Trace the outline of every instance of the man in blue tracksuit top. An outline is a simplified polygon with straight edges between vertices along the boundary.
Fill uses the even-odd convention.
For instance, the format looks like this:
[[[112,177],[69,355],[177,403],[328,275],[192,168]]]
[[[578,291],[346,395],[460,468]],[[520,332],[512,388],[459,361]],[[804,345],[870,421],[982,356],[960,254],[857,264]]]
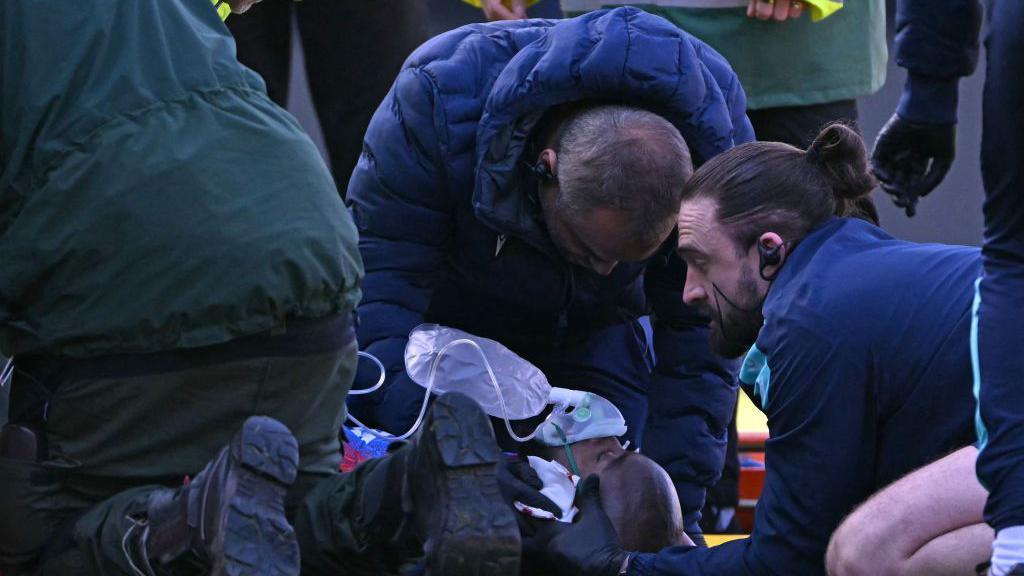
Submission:
[[[1024,88],[1021,84],[1021,72],[1024,68],[1024,4],[1018,0],[992,0],[988,2],[987,68],[983,104],[982,170],[985,192],[984,276],[977,291],[977,330],[972,334],[977,374],[979,455],[977,461],[977,477],[990,493],[984,512],[986,522],[997,531],[991,570],[993,575],[1024,573],[1024,388],[1019,380],[1024,372],[1024,165]],[[952,160],[959,77],[972,73],[977,57],[977,39],[982,10],[976,0],[901,0],[898,17],[902,30],[897,39],[897,58],[910,72],[903,99],[887,130],[880,135],[875,152],[876,170],[896,197],[917,198],[938,184],[945,172],[934,175],[925,167]]]
[[[898,477],[973,441],[969,337],[972,287],[981,265],[977,249],[912,243],[893,238],[869,222],[847,215],[873,187],[860,138],[849,128],[835,124],[825,129],[806,153],[782,143],[748,143],[720,155],[698,170],[684,193],[679,220],[679,252],[689,266],[684,301],[705,308],[712,317],[712,347],[728,355],[747,353],[739,375],[745,390],[767,415],[770,433],[766,446],[767,475],[750,538],[710,548],[668,548],[656,554],[633,554],[619,549],[598,502],[592,496],[596,477],[584,482],[581,519],[546,542],[549,560],[569,574],[694,576],[699,575],[813,575],[825,573],[823,560],[830,533],[856,504]]]
[[[668,250],[655,251],[670,236],[690,161],[682,156],[663,167],[666,153],[632,137],[642,133],[681,134],[696,165],[754,136],[744,112],[744,94],[733,71],[716,52],[662,19],[629,7],[558,21],[535,20],[465,26],[430,40],[410,57],[368,128],[362,156],[349,184],[347,197],[360,233],[360,248],[367,270],[357,336],[364,349],[381,359],[389,372],[385,387],[376,394],[350,399],[351,412],[365,424],[401,434],[414,422],[425,392],[404,374],[403,353],[409,332],[423,321],[448,325],[501,342],[542,369],[554,385],[593,391],[614,402],[626,416],[630,439],[672,474],[690,531],[695,530],[705,490],[720,474],[735,392],[734,376],[707,345],[707,319],[682,304],[683,264]],[[639,213],[649,202],[644,183],[671,189],[662,216],[650,221]],[[655,367],[637,318],[649,312],[653,315]],[[571,187],[600,200],[596,207],[569,200]],[[356,387],[368,387],[377,376],[367,369],[357,377]]]

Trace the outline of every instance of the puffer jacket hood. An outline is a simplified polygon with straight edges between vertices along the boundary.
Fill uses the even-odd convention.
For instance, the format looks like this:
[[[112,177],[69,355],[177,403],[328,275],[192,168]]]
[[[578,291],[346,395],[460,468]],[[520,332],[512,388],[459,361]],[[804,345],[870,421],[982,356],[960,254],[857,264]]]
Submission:
[[[753,138],[753,131],[744,112],[744,95],[735,74],[717,52],[663,19],[632,8],[621,8],[567,20],[533,21],[505,31],[516,44],[526,43],[507,61],[484,97],[482,115],[476,133],[476,170],[473,203],[478,218],[496,229],[526,237],[536,236],[536,221],[521,190],[522,171],[518,166],[531,132],[546,110],[563,103],[583,100],[622,101],[654,111],[675,124],[688,144],[696,165],[722,151]]]

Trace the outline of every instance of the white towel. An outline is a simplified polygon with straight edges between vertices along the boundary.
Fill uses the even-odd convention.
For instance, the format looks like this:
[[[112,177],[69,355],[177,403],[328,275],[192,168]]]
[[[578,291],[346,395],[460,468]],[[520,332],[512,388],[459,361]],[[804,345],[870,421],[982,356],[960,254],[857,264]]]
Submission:
[[[534,456],[528,456],[528,464],[536,471],[544,486],[541,490],[542,494],[554,502],[562,510],[562,517],[556,521],[571,523],[578,511],[574,504],[576,492],[576,487],[580,480],[579,476],[574,475],[558,462],[545,460]],[[555,519],[553,514],[545,510],[531,507],[517,501],[513,504],[519,512],[538,519]]]

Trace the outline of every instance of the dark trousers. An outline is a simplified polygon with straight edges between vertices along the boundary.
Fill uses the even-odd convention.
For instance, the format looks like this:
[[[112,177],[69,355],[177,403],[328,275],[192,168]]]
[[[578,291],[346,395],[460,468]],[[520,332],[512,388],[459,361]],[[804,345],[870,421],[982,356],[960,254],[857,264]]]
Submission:
[[[823,126],[834,121],[843,121],[849,123],[856,123],[858,116],[856,100],[845,100],[829,103],[803,106],[768,108],[748,111],[748,116],[752,123],[758,141],[774,141],[787,143],[802,149],[807,149]]]
[[[996,530],[1024,524],[1024,361],[1024,88],[1021,74],[1024,69],[1024,4],[1018,0],[992,0],[988,9],[987,72],[983,102],[982,172],[986,195],[984,206],[985,228],[983,250],[984,278],[980,281],[972,342],[979,407],[978,429],[981,450],[977,464],[978,477],[990,492],[985,511],[986,521]]]
[[[347,320],[348,338],[337,338],[334,321],[287,329],[284,334],[259,335],[212,347],[157,354],[99,358],[84,362],[27,362],[16,372],[14,407],[19,421],[42,426],[47,444],[40,463],[0,460],[0,479],[4,488],[0,500],[0,569],[8,576],[23,574],[77,574],[108,575],[135,574],[123,549],[126,536],[145,511],[152,491],[180,486],[186,476],[194,476],[231,438],[249,415],[266,414],[286,424],[299,441],[299,476],[286,504],[295,524],[304,563],[329,566],[335,557],[348,557],[369,549],[379,536],[361,521],[375,517],[381,507],[383,482],[365,480],[380,463],[354,474],[340,475],[339,431],[345,416],[344,401],[353,380],[357,348]],[[28,393],[39,386],[47,389],[43,411],[35,409],[40,394]],[[335,574],[361,574],[353,569],[331,571]],[[321,544],[325,533],[331,535],[329,547]],[[372,503],[372,511],[363,510],[364,500]],[[347,566],[359,567],[357,560],[349,560]],[[310,523],[309,517],[330,521]]]
[[[758,140],[783,142],[803,149],[807,149],[823,126],[834,121],[841,121],[853,124],[859,119],[856,100],[844,100],[836,102],[806,106],[783,107],[749,110],[748,114]],[[721,511],[737,507],[739,500],[739,484],[740,466],[738,454],[738,435],[735,416],[730,426],[725,466],[720,480],[708,493],[706,506],[702,516],[702,527],[706,533],[733,532],[739,527],[733,522],[719,522]]]
[[[290,79],[291,15],[295,14],[302,43],[311,95],[324,136],[333,175],[339,190],[344,197],[350,175],[360,155],[363,137],[372,115],[388,91],[407,56],[427,38],[427,14],[423,0],[302,0],[265,0],[244,14],[230,16],[226,22],[236,39],[239,61],[259,73],[266,80],[269,97],[280,105],[286,106]]]

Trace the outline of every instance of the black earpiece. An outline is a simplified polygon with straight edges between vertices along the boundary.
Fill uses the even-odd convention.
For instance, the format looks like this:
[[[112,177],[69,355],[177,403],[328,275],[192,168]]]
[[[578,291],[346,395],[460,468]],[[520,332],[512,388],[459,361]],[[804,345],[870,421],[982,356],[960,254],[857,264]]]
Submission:
[[[780,264],[782,260],[781,245],[777,246],[769,247],[759,242],[758,244],[759,260],[759,275],[766,281],[771,281],[775,277],[768,278],[765,273],[765,269],[770,266],[776,266]]]
[[[539,160],[533,165],[528,164],[528,167],[531,173],[541,181],[552,181],[556,179],[552,172],[549,164],[543,160]]]

